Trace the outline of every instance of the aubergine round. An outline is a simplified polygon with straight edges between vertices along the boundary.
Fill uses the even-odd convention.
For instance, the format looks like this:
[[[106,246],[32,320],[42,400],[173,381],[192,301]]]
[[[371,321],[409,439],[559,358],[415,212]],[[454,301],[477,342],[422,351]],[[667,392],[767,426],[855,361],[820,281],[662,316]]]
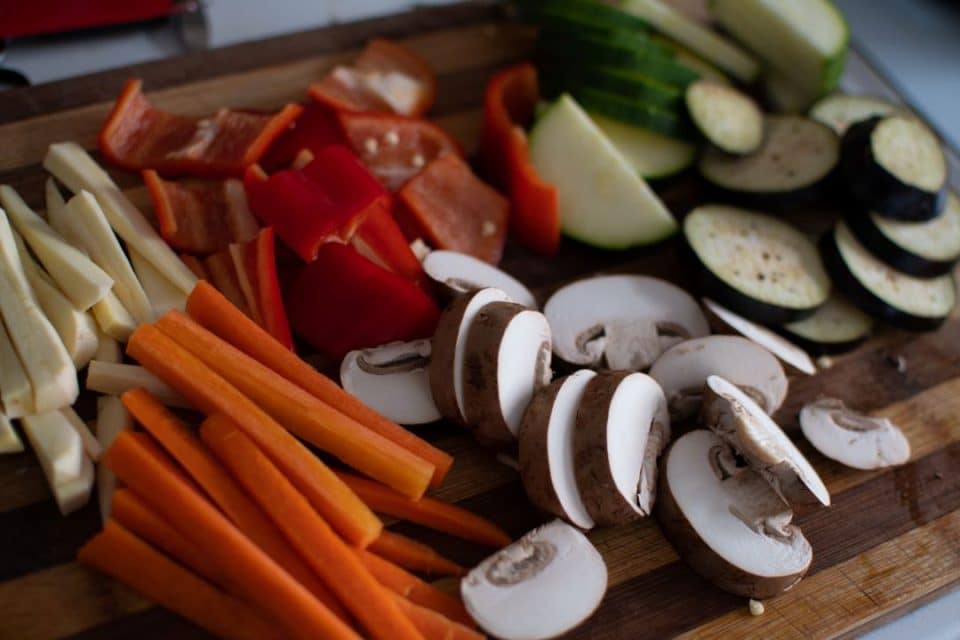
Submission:
[[[820,307],[814,314],[805,319],[779,327],[779,332],[793,342],[811,354],[818,355],[843,353],[857,347],[869,337],[874,325],[873,318],[851,303],[835,291],[825,304]]]
[[[841,168],[851,195],[865,209],[896,220],[919,222],[931,220],[939,215],[945,206],[946,196],[947,164],[943,152],[935,135],[917,119],[902,114],[883,117],[877,116],[852,125],[844,135],[841,145]]]

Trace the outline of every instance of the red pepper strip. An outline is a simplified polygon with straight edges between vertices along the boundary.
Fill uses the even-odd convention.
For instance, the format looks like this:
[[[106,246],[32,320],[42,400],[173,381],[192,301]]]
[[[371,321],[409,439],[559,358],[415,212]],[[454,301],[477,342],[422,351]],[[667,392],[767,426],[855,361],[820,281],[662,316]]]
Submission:
[[[160,234],[168,244],[180,251],[193,254],[205,254],[224,249],[232,242],[242,242],[255,238],[261,227],[249,208],[242,183],[235,179],[220,181],[182,181],[176,182],[164,180],[153,170],[145,170],[142,174],[152,200],[159,225]]]
[[[302,112],[286,131],[275,140],[259,163],[263,167],[269,172],[289,167],[300,152],[305,149],[315,153],[324,147],[334,144],[344,144],[346,140],[335,113],[328,106],[313,102],[304,105]]]
[[[435,101],[437,91],[435,75],[427,63],[417,55],[405,47],[385,39],[373,39],[351,66],[337,66],[324,78],[310,87],[309,94],[319,102],[340,110],[374,112],[389,112],[410,116],[418,116],[426,113]]]
[[[422,237],[433,247],[466,253],[496,265],[501,258],[506,235],[509,213],[509,202],[495,190],[475,176],[468,165],[456,155],[445,154],[432,161],[423,171],[408,182],[398,194],[401,205],[398,209],[398,219],[410,238]]]
[[[155,109],[141,91],[142,80],[132,78],[125,85],[99,136],[99,148],[108,160],[120,167],[131,170],[153,169],[163,175],[192,175],[200,177],[240,177],[247,166],[258,161],[276,137],[283,133],[302,110],[302,106],[289,104],[276,114],[258,114],[222,109],[215,114],[204,118],[192,118]]]
[[[461,147],[450,135],[433,123],[423,119],[383,114],[340,112],[338,118],[351,147],[374,175],[391,191],[396,191],[441,153],[463,154]]]
[[[250,306],[242,288],[229,248],[210,255],[204,261],[204,265],[209,275],[209,282],[247,316],[260,324],[260,320],[254,310]]]
[[[384,269],[363,257],[350,246],[328,242],[320,248],[315,261],[305,266],[292,284],[287,300],[290,317],[295,332],[313,347],[328,357],[339,359],[351,350],[375,346],[394,341],[428,337],[432,335],[439,317],[439,310],[431,298],[409,280]]]
[[[357,228],[371,212],[390,206],[390,195],[345,146],[333,145],[315,152],[313,161],[301,169],[284,169],[268,177],[256,164],[248,170],[244,182],[253,212],[266,224],[275,227],[277,234],[306,262],[313,261],[321,244],[330,241],[348,242]]]
[[[359,226],[351,241],[352,246],[363,256],[382,267],[400,275],[415,283],[425,290],[429,290],[430,282],[425,273],[420,262],[414,254],[402,231],[388,209],[379,209],[369,215],[365,221]]]
[[[206,266],[200,259],[193,255],[185,254],[181,254],[180,257],[182,261],[194,274],[198,279],[207,280],[208,282],[212,282],[211,276]]]
[[[252,241],[230,244],[230,251],[241,288],[251,309],[255,310],[256,320],[260,326],[287,348],[293,351],[293,342],[279,283],[275,250],[274,229],[266,226]]]
[[[523,129],[532,120],[539,93],[536,71],[531,64],[523,64],[500,71],[490,81],[487,87],[484,104],[484,120],[480,143],[479,156],[485,173],[496,185],[509,194],[512,206],[511,230],[524,247],[542,255],[554,255],[559,247],[560,237],[559,214],[556,189],[538,176],[529,158],[527,142]]]

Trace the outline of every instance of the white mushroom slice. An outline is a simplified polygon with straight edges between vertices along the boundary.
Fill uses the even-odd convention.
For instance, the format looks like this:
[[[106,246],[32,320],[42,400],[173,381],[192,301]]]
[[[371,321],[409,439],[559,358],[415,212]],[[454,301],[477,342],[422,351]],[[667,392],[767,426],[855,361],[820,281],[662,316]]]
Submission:
[[[808,354],[799,347],[773,332],[723,307],[712,300],[704,297],[703,302],[707,309],[732,329],[763,347],[781,360],[805,374],[812,375],[816,374],[816,366]]]
[[[480,442],[492,446],[509,446],[514,443],[524,415],[535,392],[549,383],[552,376],[550,365],[551,355],[551,333],[546,318],[540,313],[511,302],[493,302],[480,309],[469,328],[463,364],[463,404],[466,421]]]
[[[749,467],[738,465],[735,454],[721,438],[707,430],[694,430],[679,438],[670,448],[661,464],[661,487],[656,513],[659,524],[679,554],[693,569],[724,590],[745,597],[763,599],[775,596],[796,584],[808,570],[812,560],[812,548],[798,527],[791,524],[793,513],[762,477]]]
[[[382,415],[397,423],[409,425],[430,423],[442,418],[431,395],[428,370],[431,351],[430,339],[408,342],[396,342],[369,349],[351,351],[345,357],[341,365],[340,374],[341,384],[345,390]]]
[[[478,289],[491,287],[503,290],[514,302],[533,309],[537,308],[536,300],[530,290],[519,281],[505,272],[477,258],[460,252],[445,250],[436,250],[427,254],[422,263],[424,270],[429,277],[439,285],[443,294],[449,299]]]
[[[580,531],[558,519],[526,534],[523,538],[483,561],[461,581],[461,594],[468,612],[485,632],[502,640],[546,640],[568,632],[589,618],[603,600],[607,586],[607,569],[600,554]]]
[[[788,503],[813,503],[818,501],[824,505],[830,505],[829,491],[815,470],[778,425],[748,396],[730,382],[718,376],[709,376],[705,385],[702,416],[703,423],[731,445]]]
[[[583,369],[554,382],[537,393],[527,410],[519,434],[519,466],[521,477],[528,497],[537,508],[567,520],[581,529],[590,530],[595,523],[581,497],[577,484],[574,457],[574,436],[579,405],[588,384],[596,375],[594,371]]]
[[[463,364],[467,341],[466,337],[473,320],[482,308],[490,303],[500,301],[509,301],[507,294],[501,290],[493,288],[487,288],[457,298],[441,315],[433,339],[433,353],[430,364],[429,375],[432,394],[438,409],[443,417],[465,424],[463,394]]]
[[[695,414],[700,408],[704,384],[709,375],[719,375],[735,384],[758,403],[769,414],[775,412],[785,399],[788,388],[788,381],[780,363],[771,353],[754,342],[738,336],[714,335],[685,341],[668,349],[654,364],[649,373],[661,386],[667,399],[672,420],[682,420]]]
[[[911,450],[909,442],[901,430],[887,418],[869,416],[853,411],[837,399],[825,398],[805,405],[800,412],[800,426],[805,436],[814,447],[825,456],[852,468],[866,470],[879,469],[904,464],[910,460]]]
[[[622,524],[650,514],[656,497],[656,460],[670,438],[670,422],[665,398],[659,384],[643,373],[615,372],[600,374],[591,380],[584,391],[577,413],[577,424],[574,436],[574,460],[578,488],[589,513],[598,525]]]
[[[636,370],[648,368],[664,350],[685,339],[707,335],[709,327],[700,307],[685,291],[668,282],[652,277],[632,275],[613,275],[579,280],[556,291],[543,308],[554,335],[554,354],[571,364],[625,370]]]

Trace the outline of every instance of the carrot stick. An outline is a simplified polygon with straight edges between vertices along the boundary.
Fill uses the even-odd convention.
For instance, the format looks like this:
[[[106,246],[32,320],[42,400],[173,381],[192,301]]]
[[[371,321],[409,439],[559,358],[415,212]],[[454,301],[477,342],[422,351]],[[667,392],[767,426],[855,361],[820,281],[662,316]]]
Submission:
[[[255,602],[276,622],[282,625],[293,638],[313,639],[318,637],[359,640],[359,636],[252,542],[203,497],[170,471],[143,442],[128,432],[123,432],[116,439],[102,460],[125,484],[145,498],[155,511],[207,556],[241,597],[248,602]]]
[[[454,621],[431,609],[415,604],[399,595],[391,592],[394,598],[403,611],[407,615],[422,634],[426,640],[482,640],[485,636],[471,628]]]
[[[412,500],[383,485],[368,479],[342,472],[336,472],[339,478],[345,483],[374,511],[412,522],[468,540],[496,547],[501,547],[511,544],[511,539],[507,533],[490,521],[460,507],[428,497]]]
[[[230,475],[210,453],[188,427],[146,390],[142,388],[127,392],[122,397],[123,404],[133,416],[187,472],[213,502],[244,534],[344,621],[349,619],[338,601],[302,560],[260,508],[243,492]]]
[[[381,558],[366,550],[356,550],[361,561],[370,573],[384,586],[414,603],[438,612],[451,619],[463,624],[472,625],[473,623],[462,602],[458,599],[443,592],[401,568]]]
[[[209,284],[200,282],[187,299],[187,313],[198,323],[242,351],[347,416],[431,463],[435,468],[431,483],[434,488],[441,485],[453,462],[453,457],[374,411],[287,349],[230,303],[228,299]]]
[[[277,634],[272,625],[248,604],[222,592],[206,581],[171,560],[112,520],[108,520],[103,530],[78,551],[78,560],[116,579],[156,602],[220,637],[242,640],[274,639]]]
[[[172,527],[150,507],[146,504],[132,491],[126,488],[119,488],[113,494],[111,504],[111,518],[128,530],[192,570],[211,583],[222,584],[223,578],[219,571],[199,549]]]
[[[379,536],[382,524],[367,506],[318,458],[252,401],[181,346],[153,326],[141,325],[131,337],[127,347],[128,353],[205,413],[210,414],[220,411],[227,415],[264,450],[314,506],[349,543],[359,546],[366,546]]]
[[[352,467],[415,499],[423,495],[433,474],[434,466],[334,409],[210,332],[184,314],[174,310],[164,314],[154,325],[194,355],[259,405],[270,415],[296,435],[323,450],[336,456]]]
[[[418,639],[423,637],[359,560],[353,551],[330,527],[251,439],[222,414],[213,414],[201,426],[201,436],[203,440],[282,530],[289,540],[307,562],[324,580],[370,637],[378,639]]]
[[[452,561],[444,557],[428,546],[411,539],[384,529],[379,536],[368,548],[373,553],[408,570],[438,575],[463,576],[466,572],[464,568]]]

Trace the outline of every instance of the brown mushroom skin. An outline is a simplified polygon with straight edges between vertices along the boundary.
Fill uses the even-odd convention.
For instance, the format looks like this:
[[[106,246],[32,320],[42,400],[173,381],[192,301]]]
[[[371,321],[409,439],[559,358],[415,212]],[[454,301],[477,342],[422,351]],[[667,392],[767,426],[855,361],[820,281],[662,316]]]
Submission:
[[[499,392],[498,357],[501,342],[509,324],[518,314],[530,311],[527,307],[512,302],[491,302],[479,311],[468,332],[464,361],[463,386],[464,416],[476,439],[484,446],[500,449],[509,449],[515,445],[516,439],[505,421],[500,405]],[[548,384],[551,376],[550,365],[551,346],[545,341],[540,347],[537,366],[529,373],[537,389]]]
[[[588,512],[597,525],[612,526],[628,523],[638,519],[642,516],[624,499],[617,487],[611,472],[607,452],[607,422],[610,402],[620,383],[635,372],[631,371],[602,372],[589,381],[584,391],[577,413],[574,437],[574,462],[578,489]]]
[[[430,389],[436,405],[441,415],[450,420],[466,426],[465,420],[457,402],[453,379],[456,345],[461,324],[470,302],[477,292],[471,292],[455,299],[441,314],[432,342],[432,352],[429,370]]]
[[[548,452],[548,431],[554,403],[566,378],[560,378],[538,391],[534,396],[524,416],[519,433],[519,454],[518,459],[521,478],[525,491],[531,503],[540,510],[569,521],[569,517],[562,507],[555,490],[551,476]]]
[[[683,560],[699,574],[724,591],[740,596],[761,600],[774,597],[789,589],[802,579],[809,568],[809,564],[798,573],[784,576],[770,577],[755,576],[733,565],[717,554],[704,543],[682,512],[668,485],[666,471],[673,445],[667,449],[659,466],[660,477],[658,495],[654,508],[654,514],[665,536]]]

